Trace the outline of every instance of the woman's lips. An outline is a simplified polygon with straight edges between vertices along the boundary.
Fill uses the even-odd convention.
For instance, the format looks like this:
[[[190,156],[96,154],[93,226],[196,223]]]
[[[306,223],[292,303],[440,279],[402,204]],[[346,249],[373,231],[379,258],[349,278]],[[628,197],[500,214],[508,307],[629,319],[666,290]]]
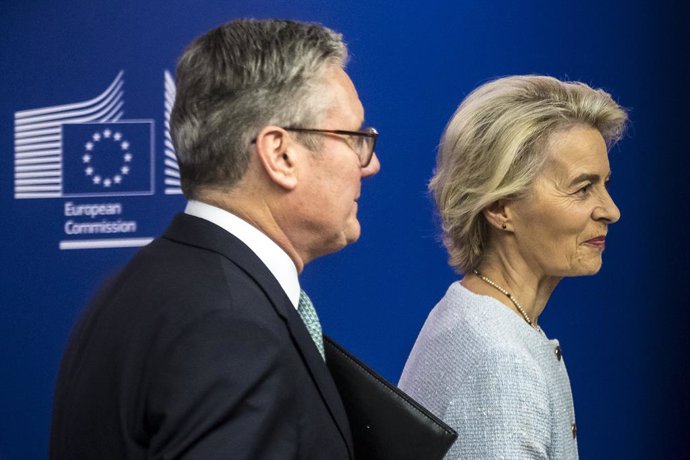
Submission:
[[[584,243],[595,247],[600,249],[604,249],[605,247],[605,236],[599,236],[586,241]]]

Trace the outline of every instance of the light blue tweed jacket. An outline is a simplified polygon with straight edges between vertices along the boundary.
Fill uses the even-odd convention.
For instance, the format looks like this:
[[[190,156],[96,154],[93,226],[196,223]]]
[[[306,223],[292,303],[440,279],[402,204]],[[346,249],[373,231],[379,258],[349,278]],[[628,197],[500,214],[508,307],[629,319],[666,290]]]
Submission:
[[[445,459],[548,459],[569,460],[578,458],[574,411],[569,379],[557,340],[551,340],[528,325],[521,317],[493,298],[474,294],[456,282],[451,285],[446,294],[431,312],[424,325],[404,368],[399,385],[404,390],[458,431],[458,438]]]

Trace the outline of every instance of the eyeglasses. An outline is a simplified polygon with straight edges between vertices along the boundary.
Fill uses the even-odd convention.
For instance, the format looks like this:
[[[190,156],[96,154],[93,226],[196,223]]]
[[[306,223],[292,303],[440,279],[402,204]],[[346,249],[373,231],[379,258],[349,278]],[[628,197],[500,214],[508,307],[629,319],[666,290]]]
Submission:
[[[302,128],[294,127],[283,127],[288,131],[328,135],[329,134],[338,136],[345,140],[349,147],[355,152],[359,159],[361,167],[368,166],[373,156],[378,134],[376,128],[367,128],[361,131],[334,130]]]

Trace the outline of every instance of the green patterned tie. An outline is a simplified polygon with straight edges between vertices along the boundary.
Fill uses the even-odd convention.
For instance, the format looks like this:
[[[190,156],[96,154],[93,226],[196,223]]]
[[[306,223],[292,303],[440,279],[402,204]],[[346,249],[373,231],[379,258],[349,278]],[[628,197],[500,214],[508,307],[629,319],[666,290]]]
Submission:
[[[298,312],[302,319],[310,335],[323,359],[325,360],[325,355],[323,342],[322,329],[318,316],[310,299],[303,289],[301,291],[298,306]]]

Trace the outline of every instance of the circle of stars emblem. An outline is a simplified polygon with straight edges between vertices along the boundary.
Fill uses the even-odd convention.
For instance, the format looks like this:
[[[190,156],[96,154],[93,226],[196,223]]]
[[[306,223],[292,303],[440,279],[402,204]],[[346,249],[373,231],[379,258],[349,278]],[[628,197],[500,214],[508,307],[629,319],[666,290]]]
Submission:
[[[84,155],[81,157],[84,165],[84,174],[91,179],[94,185],[100,185],[105,188],[110,188],[121,183],[124,177],[128,175],[130,171],[130,164],[133,158],[130,148],[130,144],[123,136],[120,132],[106,128],[101,131],[97,131],[92,135],[90,140],[84,144]],[[122,153],[122,162],[115,174],[107,175],[98,172],[93,165],[92,161],[94,152],[97,146],[101,142],[111,142],[116,144]]]

